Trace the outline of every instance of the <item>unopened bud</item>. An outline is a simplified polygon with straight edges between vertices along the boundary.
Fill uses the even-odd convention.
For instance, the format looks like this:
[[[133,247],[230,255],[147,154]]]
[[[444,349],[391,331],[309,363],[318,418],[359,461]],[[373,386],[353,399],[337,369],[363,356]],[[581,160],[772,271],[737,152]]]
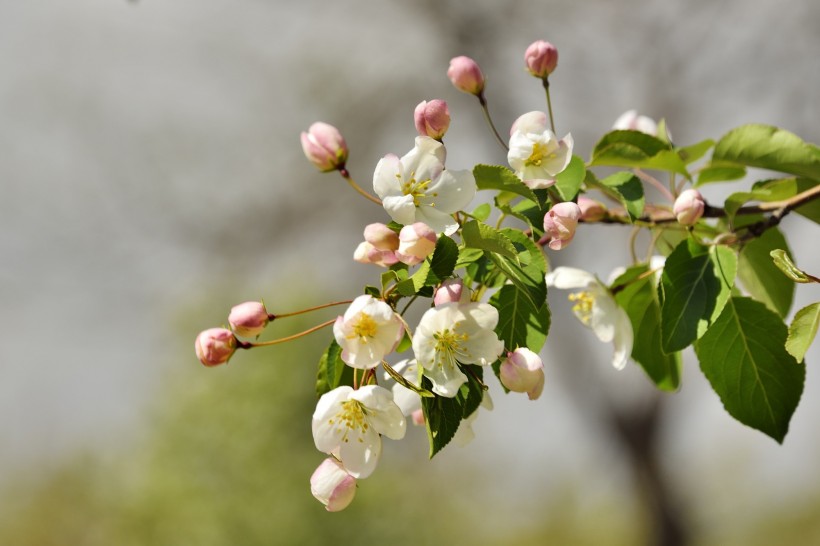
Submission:
[[[573,238],[575,233],[578,221],[581,215],[581,210],[577,204],[570,202],[563,202],[555,205],[547,212],[544,218],[544,239],[549,238],[549,247],[553,250],[559,250],[569,245]]]
[[[421,222],[417,222],[403,227],[399,234],[400,244],[395,256],[402,262],[408,265],[415,265],[421,262],[435,250],[437,238],[436,232],[432,228]]]
[[[354,260],[360,263],[367,264],[374,264],[384,267],[388,267],[398,262],[398,259],[393,251],[381,251],[368,242],[365,241],[360,243],[354,252]]]
[[[364,232],[365,241],[369,243],[378,250],[387,251],[394,251],[398,249],[399,245],[399,238],[398,234],[383,223],[373,223],[366,226]]]
[[[597,222],[607,216],[607,209],[604,204],[596,200],[579,195],[577,203],[580,209],[581,213],[580,219],[586,222]]]
[[[307,132],[301,132],[301,141],[304,153],[308,160],[312,163],[322,172],[327,172],[343,168],[348,158],[348,149],[344,139],[336,128],[326,123],[316,122],[311,125]]]
[[[195,351],[198,358],[203,365],[210,367],[227,363],[235,351],[237,346],[237,341],[232,331],[224,328],[211,328],[200,333],[195,340]]]
[[[516,392],[527,393],[530,400],[536,400],[542,393],[545,379],[542,360],[537,354],[527,348],[519,348],[508,354],[507,358],[500,366],[500,378],[503,385],[511,391]]]
[[[261,334],[270,321],[270,317],[265,307],[261,302],[252,301],[239,304],[233,307],[230,312],[228,319],[229,324],[235,333],[242,337],[255,337]]]
[[[676,217],[678,222],[683,225],[693,225],[703,214],[705,207],[705,202],[699,191],[691,188],[682,192],[675,201],[673,208],[673,212]]]
[[[456,278],[443,281],[436,289],[434,296],[434,305],[437,307],[444,304],[451,303],[466,303],[470,301],[470,290],[465,288],[462,279]]]
[[[419,409],[412,412],[411,417],[413,424],[417,426],[423,426],[425,423],[425,419],[424,414],[422,409]]]
[[[311,492],[315,498],[324,504],[328,511],[333,512],[344,510],[352,502],[356,491],[356,479],[348,473],[336,459],[329,457],[322,462],[314,472],[310,479],[311,487]]]
[[[547,78],[555,69],[558,61],[558,51],[556,47],[550,43],[542,40],[538,40],[530,45],[526,50],[525,55],[525,61],[528,71],[534,76],[543,79]]]
[[[441,140],[449,128],[450,122],[450,114],[446,101],[435,99],[430,101],[423,101],[416,106],[414,113],[414,121],[417,132],[422,136],[427,136],[437,140]]]
[[[451,59],[449,68],[447,72],[448,77],[456,88],[464,92],[479,96],[483,92],[485,85],[485,78],[477,63],[471,58],[464,56],[460,56]]]

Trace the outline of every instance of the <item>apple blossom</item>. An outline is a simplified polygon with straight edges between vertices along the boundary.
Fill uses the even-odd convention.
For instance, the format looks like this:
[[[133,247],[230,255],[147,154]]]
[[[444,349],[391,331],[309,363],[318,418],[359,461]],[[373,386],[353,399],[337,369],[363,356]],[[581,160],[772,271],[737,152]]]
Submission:
[[[317,404],[312,421],[312,429],[315,445],[318,450],[336,456],[351,476],[358,479],[366,478],[374,471],[381,453],[381,434],[395,440],[403,438],[406,430],[406,419],[394,401],[391,392],[377,385],[368,385],[355,390],[348,386],[341,386],[322,395]]]
[[[316,122],[309,127],[308,132],[301,132],[301,142],[304,153],[308,160],[312,163],[322,172],[327,172],[343,168],[348,158],[348,149],[345,141],[338,129],[324,122]]]
[[[210,367],[222,364],[227,363],[237,348],[237,341],[233,332],[224,328],[211,328],[200,333],[195,340],[195,351],[198,358],[203,365]]]
[[[511,391],[516,392],[527,393],[530,400],[537,400],[542,393],[545,380],[542,361],[538,354],[525,347],[522,347],[508,353],[507,357],[500,366],[500,379],[503,385]]]
[[[449,303],[469,303],[471,297],[469,288],[465,288],[462,279],[458,278],[444,280],[436,289],[433,297],[434,305],[437,307]]]
[[[360,263],[378,265],[384,267],[388,267],[398,262],[398,259],[393,251],[384,251],[380,250],[367,241],[363,241],[356,248],[353,256],[354,260]]]
[[[698,190],[690,188],[682,192],[675,201],[673,208],[673,212],[679,224],[688,226],[694,224],[703,215],[705,208],[705,200]]]
[[[547,78],[556,68],[558,60],[558,49],[552,44],[542,40],[535,41],[526,49],[524,57],[527,68],[531,75],[543,79]]]
[[[548,188],[554,184],[554,177],[564,170],[570,162],[572,156],[573,140],[571,134],[567,134],[563,139],[559,140],[548,127],[547,117],[544,112],[534,111],[522,115],[514,123],[511,129],[511,137],[509,143],[508,162],[519,178],[529,187],[533,189]]]
[[[577,203],[581,211],[581,215],[580,219],[585,222],[596,222],[606,217],[607,213],[607,208],[603,203],[582,195],[578,197]]]
[[[448,130],[450,123],[450,115],[447,103],[443,100],[435,99],[430,101],[423,101],[417,105],[414,111],[414,121],[417,132],[422,136],[427,136],[437,140],[441,140]]]
[[[354,299],[343,316],[339,316],[333,326],[335,339],[342,349],[341,359],[353,368],[368,369],[378,366],[385,355],[392,351],[401,339],[404,331],[402,323],[388,304],[369,295],[363,295]]]
[[[614,130],[636,130],[656,137],[658,133],[658,125],[653,119],[643,115],[639,115],[636,110],[628,110],[618,117],[612,128]]]
[[[453,171],[444,169],[445,149],[441,143],[429,137],[420,136],[415,138],[415,147],[402,158],[390,154],[381,159],[375,169],[373,186],[383,203],[384,208],[395,221],[403,225],[423,222],[438,233],[453,234],[460,226],[452,215],[466,207],[474,197],[477,189],[472,172],[465,170]]]
[[[459,366],[468,364],[491,365],[503,351],[503,344],[494,331],[498,321],[498,311],[491,305],[484,303],[448,303],[427,310],[422,317],[413,337],[412,347],[417,360],[422,366],[425,374],[433,384],[433,392],[445,397],[455,397],[460,387],[468,379]]]
[[[399,247],[396,253],[398,260],[408,265],[415,265],[421,262],[435,250],[437,238],[435,231],[425,224],[420,221],[410,225],[404,226],[399,233]]]
[[[336,512],[345,509],[353,500],[356,490],[356,478],[349,474],[338,460],[328,456],[316,469],[310,479],[311,491],[314,497],[325,505],[327,511]]]
[[[454,86],[461,91],[478,96],[482,95],[485,85],[485,78],[477,63],[471,58],[464,56],[459,56],[451,59],[447,74]]]
[[[229,324],[236,334],[243,337],[256,337],[262,333],[269,322],[271,318],[263,303],[254,301],[242,303],[232,307],[228,319]]]
[[[421,398],[419,394],[397,382],[392,387],[393,400],[400,409],[403,415],[410,416],[415,412],[421,409]],[[419,386],[420,375],[416,359],[403,359],[391,367],[412,385]],[[390,375],[385,372],[385,379],[389,379]]]
[[[553,250],[560,250],[568,246],[574,237],[578,221],[581,216],[581,209],[577,204],[570,202],[563,202],[555,205],[545,214],[543,223],[545,232],[544,239],[549,238],[548,246]]]

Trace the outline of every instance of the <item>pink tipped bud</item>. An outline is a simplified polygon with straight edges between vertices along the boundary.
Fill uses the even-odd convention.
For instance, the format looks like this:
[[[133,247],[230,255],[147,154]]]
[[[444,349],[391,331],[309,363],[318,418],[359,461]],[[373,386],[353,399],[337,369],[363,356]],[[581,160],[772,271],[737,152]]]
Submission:
[[[705,207],[705,202],[699,191],[691,188],[682,192],[676,200],[673,207],[673,211],[679,223],[683,225],[693,225],[703,215]]]
[[[550,43],[542,40],[540,40],[531,44],[526,50],[524,58],[527,69],[534,76],[543,79],[547,78],[556,68],[558,60],[558,51],[556,47]]]
[[[425,422],[424,414],[422,409],[419,409],[412,412],[411,417],[413,424],[417,426],[424,426]]]
[[[653,119],[643,115],[639,115],[636,110],[628,110],[618,117],[612,128],[615,130],[636,130],[653,136],[657,136],[658,130],[658,125]]]
[[[437,307],[444,304],[451,303],[466,303],[470,301],[470,290],[464,287],[462,279],[455,278],[443,281],[436,289],[434,296],[434,305]]]
[[[335,512],[345,509],[353,500],[356,490],[356,479],[348,473],[336,459],[329,457],[320,464],[310,478],[311,492],[315,498],[324,504],[328,511]]]
[[[485,85],[485,78],[477,63],[471,58],[464,56],[461,56],[451,59],[449,68],[447,74],[454,86],[461,91],[478,96],[483,92]]]
[[[393,251],[381,251],[365,240],[364,242],[360,243],[354,252],[354,260],[360,263],[367,264],[372,264],[384,267],[388,267],[398,262],[398,259]]]
[[[435,250],[437,238],[436,232],[432,228],[421,222],[417,222],[403,227],[399,234],[400,244],[395,256],[402,262],[408,265],[415,265],[421,262]]]
[[[450,122],[450,114],[446,101],[436,99],[429,101],[423,101],[416,106],[414,113],[414,120],[416,129],[419,135],[433,138],[437,140],[441,140],[449,128]]]
[[[378,250],[387,251],[396,251],[399,247],[399,238],[398,234],[383,223],[373,223],[366,226],[364,232],[365,241],[369,243]]]
[[[327,172],[343,168],[348,158],[348,149],[344,139],[336,128],[326,123],[316,122],[311,125],[307,132],[301,132],[301,141],[304,153],[308,160],[312,163],[322,172]]]
[[[554,250],[559,250],[569,245],[573,238],[575,233],[578,221],[581,216],[581,209],[577,204],[570,202],[564,202],[555,205],[548,211],[544,218],[544,239],[549,238],[549,247]]]
[[[527,393],[530,400],[535,400],[539,398],[543,390],[545,379],[542,360],[537,354],[527,348],[519,348],[508,354],[507,358],[500,366],[500,378],[503,385],[511,391],[516,392]]]
[[[211,328],[200,333],[197,337],[195,343],[195,351],[198,358],[203,365],[210,367],[227,363],[235,351],[237,346],[237,341],[233,332],[224,328]]]
[[[251,301],[236,305],[231,310],[228,319],[230,326],[236,334],[242,337],[255,337],[261,334],[270,321],[269,315],[264,305],[260,302]]]
[[[580,219],[586,222],[597,222],[607,216],[607,208],[603,203],[584,196],[578,196],[578,203],[581,213]]]

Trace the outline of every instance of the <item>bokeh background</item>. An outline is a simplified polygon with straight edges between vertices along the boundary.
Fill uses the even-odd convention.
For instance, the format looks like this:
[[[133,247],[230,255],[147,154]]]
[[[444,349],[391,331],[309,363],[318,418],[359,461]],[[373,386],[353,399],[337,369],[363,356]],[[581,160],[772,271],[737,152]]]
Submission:
[[[423,99],[447,99],[453,118],[448,144],[448,166],[505,162],[472,97],[456,92],[444,75],[450,58],[464,53],[478,60],[488,77],[489,106],[502,132],[522,112],[544,108],[542,88],[523,68],[523,50],[535,39],[548,39],[560,48],[560,66],[551,79],[559,136],[571,131],[583,157],[622,111],[632,108],[668,122],[677,143],[693,143],[749,121],[781,125],[811,142],[820,142],[820,4],[813,0],[573,1],[388,1],[178,0],[173,2],[109,0],[0,2],[0,217],[0,544],[30,545],[419,544],[820,544],[820,381],[813,369],[820,352],[810,351],[804,396],[783,446],[729,418],[687,352],[681,392],[659,396],[635,365],[619,373],[608,365],[610,351],[572,318],[563,294],[550,294],[554,320],[545,352],[547,386],[537,403],[491,389],[496,408],[475,421],[476,440],[464,449],[452,446],[428,462],[423,430],[387,445],[378,472],[361,484],[350,510],[328,515],[309,493],[308,478],[321,459],[310,436],[315,366],[329,331],[286,346],[237,355],[227,367],[207,371],[195,360],[192,344],[197,331],[224,323],[231,304],[262,297],[274,313],[356,295],[378,272],[349,259],[366,223],[386,220],[386,214],[355,194],[336,175],[320,175],[302,156],[297,134],[318,119],[340,126],[352,150],[348,168],[365,187],[380,156],[413,147],[412,108]],[[628,261],[627,230],[586,227],[552,263],[582,266],[603,276]],[[820,271],[816,227],[794,214],[783,223],[800,267]],[[333,312],[275,324],[273,335],[284,335],[333,316]],[[817,287],[798,286],[795,308],[820,298]]]

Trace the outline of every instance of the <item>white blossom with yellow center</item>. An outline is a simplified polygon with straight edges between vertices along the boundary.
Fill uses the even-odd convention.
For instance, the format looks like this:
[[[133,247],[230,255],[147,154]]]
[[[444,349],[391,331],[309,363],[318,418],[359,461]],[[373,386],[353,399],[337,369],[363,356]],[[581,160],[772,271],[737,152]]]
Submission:
[[[462,370],[461,365],[473,364],[486,366],[492,364],[504,350],[503,344],[494,331],[498,321],[498,312],[493,306],[483,303],[447,303],[430,309],[424,314],[413,336],[413,350],[418,363],[423,367],[423,374],[433,382],[433,392],[445,397],[455,397],[461,385],[467,381],[467,377]]]
[[[385,355],[392,351],[401,339],[404,332],[402,323],[388,304],[369,295],[361,295],[354,300],[343,315],[338,317],[333,328],[335,339],[342,349],[341,359],[353,368],[368,369],[378,366]]]
[[[395,440],[403,439],[406,429],[406,420],[398,406],[394,403],[392,392],[376,385],[368,385],[355,390],[348,386],[341,386],[323,395],[318,402],[312,419],[312,430],[316,448],[325,453],[332,454],[337,457],[349,474],[357,479],[366,478],[374,471],[381,453],[381,434]]]
[[[558,140],[556,136],[548,127],[546,113],[535,111],[520,116],[513,125],[509,143],[508,162],[519,178],[529,187],[533,189],[541,189],[551,187],[554,183],[554,177],[564,170],[570,162],[572,156],[573,140],[571,134],[567,134],[563,139]]]
[[[608,289],[592,273],[571,267],[558,267],[546,276],[547,285],[562,289],[581,289],[568,297],[574,303],[573,312],[580,321],[594,332],[601,342],[613,342],[615,350],[612,361],[613,366],[619,370],[624,368],[631,354],[633,345],[633,331],[630,319],[626,313],[617,303]]]
[[[458,229],[458,224],[452,215],[468,206],[476,192],[476,182],[470,170],[445,170],[444,165],[446,153],[443,144],[429,137],[420,136],[415,139],[415,147],[400,159],[391,153],[380,160],[375,169],[373,183],[374,190],[382,200],[385,209],[394,221],[407,226],[421,221],[437,232],[450,235]]]

